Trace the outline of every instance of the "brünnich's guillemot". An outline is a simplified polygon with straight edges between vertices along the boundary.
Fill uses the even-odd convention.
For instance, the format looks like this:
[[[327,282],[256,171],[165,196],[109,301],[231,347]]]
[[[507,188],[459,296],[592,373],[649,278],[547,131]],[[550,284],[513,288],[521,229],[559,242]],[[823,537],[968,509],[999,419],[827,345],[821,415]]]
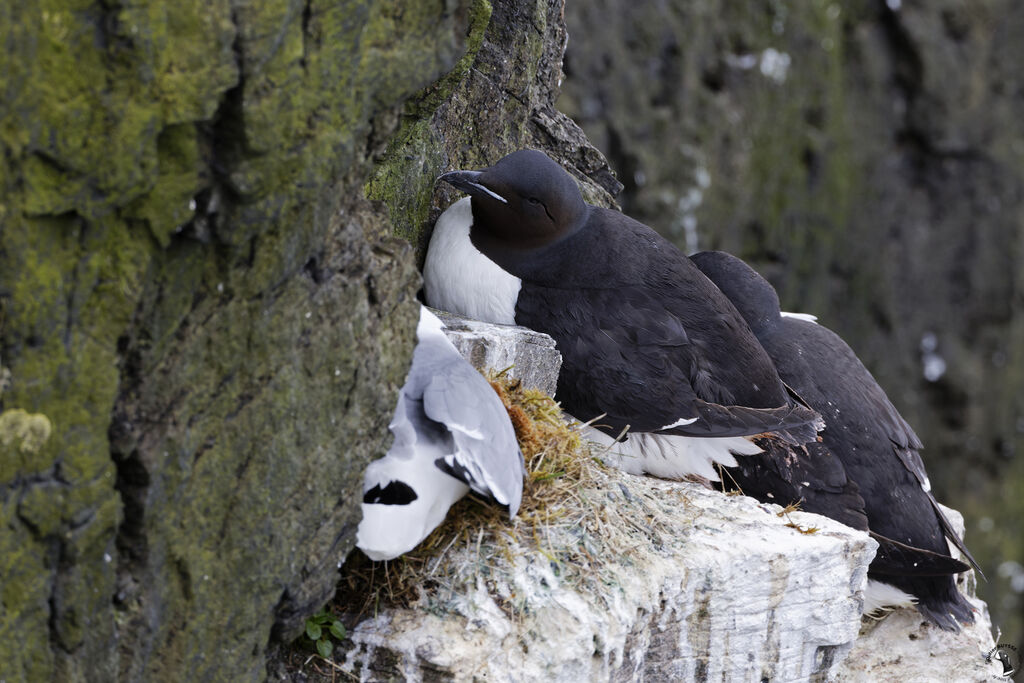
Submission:
[[[923,445],[866,368],[840,336],[805,317],[782,313],[775,288],[743,261],[723,252],[703,252],[690,258],[732,300],[774,362],[781,378],[826,418],[826,427],[804,467],[817,472],[819,467],[833,467],[837,458],[863,499],[868,531],[881,544],[870,569],[865,611],[887,605],[904,605],[913,600],[922,614],[945,630],[959,630],[957,622],[970,623],[974,621],[972,607],[956,589],[953,574],[968,570],[970,566],[951,557],[946,538],[959,548],[973,565],[977,565],[933,497],[919,450]],[[751,463],[744,461],[733,473],[745,493],[785,505],[803,498],[802,508],[849,523],[848,499],[826,493],[816,486],[811,492],[797,479],[781,483],[770,498],[765,496],[764,481],[759,472],[745,472]]]
[[[414,358],[400,394],[390,428],[395,440],[385,456],[369,464],[364,475],[362,517],[357,533],[357,546],[373,560],[391,559],[411,550],[444,520],[449,507],[471,490],[507,506],[511,517],[517,513],[523,491],[524,463],[512,424],[501,400],[486,380],[463,358],[443,333],[443,323],[425,307],[421,307]]]
[[[735,465],[733,454],[752,454],[761,451],[748,437],[769,432],[796,444],[814,440],[820,416],[790,399],[769,358],[734,307],[677,248],[648,227],[620,213],[586,204],[572,176],[542,152],[522,149],[481,171],[452,171],[440,178],[470,195],[469,204],[456,203],[438,221],[428,251],[424,277],[428,303],[487,321],[526,326],[553,336],[563,359],[556,395],[567,412],[585,422],[596,418],[594,434],[610,446],[607,458],[628,471],[677,478],[691,473],[717,479],[712,463]]]

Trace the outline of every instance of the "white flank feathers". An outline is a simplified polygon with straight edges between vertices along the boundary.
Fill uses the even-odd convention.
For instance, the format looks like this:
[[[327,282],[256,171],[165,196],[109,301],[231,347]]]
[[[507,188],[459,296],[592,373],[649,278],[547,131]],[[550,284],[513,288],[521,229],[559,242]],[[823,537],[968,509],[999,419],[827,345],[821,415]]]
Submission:
[[[522,456],[507,412],[488,382],[460,354],[443,333],[443,322],[422,306],[411,370],[401,390],[390,428],[395,442],[384,457],[369,464],[364,477],[363,517],[357,532],[357,546],[373,560],[389,560],[414,548],[442,522],[450,506],[472,489],[507,506],[514,517],[521,501],[524,468]],[[377,502],[374,496],[394,482],[394,488],[404,491],[406,499]]]
[[[585,437],[608,449],[599,455],[605,463],[632,474],[648,473],[662,478],[677,479],[689,475],[697,475],[712,481],[719,481],[719,476],[713,464],[717,463],[725,467],[733,467],[737,465],[734,455],[753,455],[761,452],[760,448],[745,437],[702,438],[650,433],[629,433],[624,441],[618,443],[609,435],[588,425],[583,432]]]
[[[915,597],[894,586],[874,580],[868,579],[864,592],[864,614],[868,615],[891,608],[902,607],[913,607],[917,601]]]
[[[423,271],[425,296],[430,306],[484,322],[510,325],[515,324],[515,308],[522,281],[504,270],[474,247],[469,237],[472,221],[471,198],[465,197],[452,205],[437,219],[430,241]]]

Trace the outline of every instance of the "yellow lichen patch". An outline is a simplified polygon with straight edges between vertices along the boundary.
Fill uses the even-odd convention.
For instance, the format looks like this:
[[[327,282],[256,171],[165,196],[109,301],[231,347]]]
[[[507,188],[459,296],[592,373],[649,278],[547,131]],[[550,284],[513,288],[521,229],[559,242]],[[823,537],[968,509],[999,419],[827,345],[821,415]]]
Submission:
[[[15,443],[21,452],[37,453],[49,438],[52,432],[52,423],[46,415],[39,413],[31,414],[22,409],[10,409],[0,414],[0,445],[7,447]]]

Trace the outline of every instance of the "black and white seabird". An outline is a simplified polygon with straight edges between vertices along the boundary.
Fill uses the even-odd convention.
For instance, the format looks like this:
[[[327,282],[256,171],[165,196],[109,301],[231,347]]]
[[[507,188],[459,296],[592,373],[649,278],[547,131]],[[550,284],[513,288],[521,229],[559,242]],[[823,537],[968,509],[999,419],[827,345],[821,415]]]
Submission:
[[[443,332],[443,323],[425,307],[421,307],[414,358],[400,394],[390,427],[395,439],[385,456],[369,464],[364,475],[362,519],[357,532],[357,546],[373,560],[390,560],[414,548],[443,521],[449,508],[471,490],[507,506],[512,517],[518,512],[523,488],[524,462],[509,416],[494,389],[457,351]]]
[[[930,492],[930,485],[919,451],[923,444],[849,346],[836,334],[805,316],[781,312],[777,293],[767,281],[741,260],[723,252],[702,252],[690,258],[732,300],[770,356],[783,380],[827,420],[817,452],[802,467],[833,467],[837,457],[863,499],[869,532],[881,545],[869,569],[866,612],[885,606],[904,606],[915,602],[921,614],[945,630],[960,630],[957,622],[970,623],[974,620],[972,607],[956,589],[953,575],[971,567],[951,557],[946,538],[955,545],[974,566],[978,567]],[[847,522],[847,499],[812,494],[803,501],[802,508]],[[802,498],[799,481],[785,484],[772,499],[784,505]],[[743,481],[757,480],[742,471],[749,463],[743,462],[735,473],[744,491],[766,500],[755,482],[749,491]],[[790,500],[779,500],[788,493]]]
[[[814,439],[821,417],[790,399],[769,358],[734,307],[677,248],[648,227],[615,211],[586,204],[572,176],[542,152],[522,149],[481,171],[452,171],[439,178],[470,194],[439,218],[428,252],[424,274],[427,303],[491,322],[522,325],[552,335],[563,358],[556,394],[566,412],[585,422],[598,417],[596,435],[611,447],[607,458],[627,471],[675,478],[691,474],[717,479],[712,463],[735,465],[734,455],[761,452],[748,437],[769,432],[799,444]]]

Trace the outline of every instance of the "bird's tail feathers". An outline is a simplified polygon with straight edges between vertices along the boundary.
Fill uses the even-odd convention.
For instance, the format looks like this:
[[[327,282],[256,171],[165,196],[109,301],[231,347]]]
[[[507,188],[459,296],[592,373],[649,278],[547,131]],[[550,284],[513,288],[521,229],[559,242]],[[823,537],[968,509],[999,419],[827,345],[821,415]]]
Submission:
[[[872,573],[882,575],[917,576],[944,576],[957,574],[969,570],[970,566],[950,556],[905,544],[871,531],[870,535],[879,543],[879,548],[871,565]]]
[[[963,540],[957,533],[932,494],[927,492],[928,497],[941,525],[944,534],[963,555],[967,561],[984,580],[985,576],[976,560],[973,557]]]
[[[917,600],[916,606],[920,613],[935,625],[946,631],[959,632],[961,624],[970,624],[975,621],[974,608],[966,598],[960,593],[952,576],[894,576],[875,578],[914,596]]]

